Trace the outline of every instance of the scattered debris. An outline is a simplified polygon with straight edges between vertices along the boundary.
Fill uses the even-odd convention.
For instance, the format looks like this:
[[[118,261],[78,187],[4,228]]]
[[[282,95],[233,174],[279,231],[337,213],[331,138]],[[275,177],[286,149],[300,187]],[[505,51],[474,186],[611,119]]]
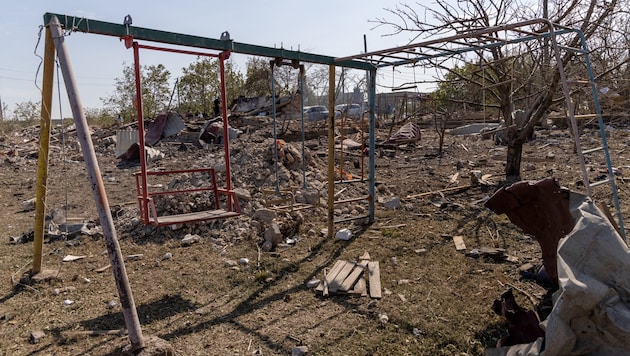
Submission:
[[[308,347],[306,346],[297,346],[292,349],[291,356],[304,356],[308,354]]]
[[[144,254],[131,254],[133,255],[128,255],[125,257],[125,261],[134,261],[139,260],[144,258]]]
[[[317,285],[316,291],[322,292],[325,297],[330,293],[336,293],[351,294],[366,296],[368,295],[368,284],[369,286],[369,295],[373,298],[381,298],[380,275],[378,266],[378,262],[373,262],[365,259],[357,263],[345,260],[337,260],[330,271],[324,270],[323,280]],[[368,277],[367,286],[364,275],[366,268],[368,271]]]
[[[77,256],[73,255],[67,255],[63,257],[62,261],[65,262],[70,262],[79,260],[83,259],[87,257],[86,255]]]
[[[105,266],[97,269],[96,268],[95,272],[100,273],[102,273],[111,268],[111,264],[109,264]]]
[[[383,203],[385,204],[383,204],[386,209],[389,209],[394,210],[401,207],[402,204],[400,199],[396,197],[393,197]]]
[[[265,230],[264,235],[264,242],[262,246],[263,251],[268,252],[274,249],[277,245],[283,241],[283,235],[278,224],[276,222],[272,222],[269,227]]]
[[[63,302],[63,305],[66,306],[66,307],[71,305],[74,304],[74,301],[69,299],[65,299]]]
[[[224,133],[224,129],[222,121],[216,119],[214,120],[210,120],[205,123],[199,135],[199,141],[201,144],[222,143]],[[236,139],[242,132],[228,125],[228,133],[229,141]]]
[[[387,324],[389,320],[389,318],[387,314],[385,313],[379,313],[378,317],[380,322],[383,324]]]
[[[312,289],[317,287],[321,282],[319,279],[312,279],[308,281],[307,281],[306,285],[308,289]]]
[[[569,233],[574,228],[574,222],[569,212],[569,191],[560,187],[558,181],[552,177],[536,182],[518,182],[506,188],[501,188],[485,203],[486,207],[498,214],[506,214],[511,221],[522,229],[525,233],[535,236],[541,247],[543,263],[551,279],[557,281],[557,252],[558,241]]]
[[[352,239],[353,236],[352,231],[346,228],[342,228],[344,229],[339,230],[335,235],[336,238],[340,240],[347,241],[351,239]]]
[[[266,209],[257,209],[252,218],[255,219],[268,223],[270,223],[275,219],[277,215],[275,211],[274,210]]]
[[[35,210],[36,206],[36,198],[32,198],[28,200],[22,202],[22,211],[25,212],[31,211]]]
[[[406,199],[409,199],[421,197],[428,196],[445,192],[448,192],[460,190],[467,189],[473,186],[474,185],[464,185],[462,186],[452,187],[434,191],[416,194],[407,196]]]
[[[382,144],[395,144],[397,145],[407,143],[414,143],[421,139],[421,135],[419,126],[415,123],[409,122],[401,127],[398,131]]]
[[[466,246],[464,242],[463,236],[459,235],[455,235],[457,236],[453,236],[453,241],[455,245],[457,251],[464,251],[466,250]]]
[[[68,287],[56,288],[54,289],[52,293],[55,295],[58,295],[62,293],[71,292],[76,290],[76,287],[72,286],[66,286]]]
[[[163,138],[173,136],[185,129],[185,126],[182,120],[182,116],[178,113],[171,111],[159,114],[153,121],[145,122],[145,143],[149,146],[154,146]]]
[[[224,262],[224,266],[227,267],[236,267],[238,266],[238,262],[234,260],[228,259],[227,258]]]
[[[35,344],[42,340],[46,335],[43,331],[39,330],[35,330],[37,331],[32,331],[30,334],[29,341],[31,344]]]
[[[184,246],[189,246],[200,241],[200,236],[195,234],[186,234],[182,240],[181,241],[181,245]]]
[[[466,253],[466,256],[476,258],[489,258],[496,261],[502,261],[507,260],[508,256],[506,254],[506,249],[498,248],[483,246],[478,248],[473,249]]]
[[[558,288],[553,297],[554,302],[553,309],[545,321],[546,325],[544,335],[545,354],[556,355],[579,354],[595,352],[602,355],[625,354],[630,347],[630,307],[626,300],[630,284],[625,272],[630,268],[630,250],[609,220],[597,207],[591,199],[581,194],[561,189],[555,180],[549,179],[532,184],[523,181],[507,189],[512,193],[506,193],[502,188],[500,196],[507,199],[498,203],[494,197],[488,201],[495,210],[506,211],[511,220],[525,231],[535,235],[543,250],[543,262],[547,272],[557,284]],[[488,350],[488,355],[510,355],[526,350],[526,354],[539,354],[543,343],[541,337],[527,344]],[[552,255],[548,250],[554,246],[557,252]]]
[[[504,336],[498,340],[497,347],[508,346],[533,342],[537,339],[545,336],[544,332],[540,327],[538,317],[534,311],[525,309],[518,305],[514,296],[511,288],[502,294],[500,299],[494,301],[492,309],[496,314],[505,317],[508,323],[508,335]]]
[[[448,130],[448,133],[453,136],[473,135],[484,134],[496,128],[500,125],[496,123],[473,123]]]
[[[369,282],[369,293],[371,297],[379,299],[382,297],[381,293],[380,270],[378,261],[368,262]]]

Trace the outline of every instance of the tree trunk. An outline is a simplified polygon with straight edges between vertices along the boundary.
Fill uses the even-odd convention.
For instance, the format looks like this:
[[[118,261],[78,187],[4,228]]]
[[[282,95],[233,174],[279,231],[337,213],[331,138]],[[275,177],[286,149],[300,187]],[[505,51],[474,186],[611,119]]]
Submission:
[[[438,156],[442,157],[444,141],[445,127],[443,127],[438,130],[439,142]]]
[[[507,157],[505,170],[506,174],[506,180],[509,182],[515,182],[521,180],[520,173],[522,154],[522,150],[525,140],[519,137],[517,128],[515,126],[511,126],[507,128],[508,132],[508,136]]]

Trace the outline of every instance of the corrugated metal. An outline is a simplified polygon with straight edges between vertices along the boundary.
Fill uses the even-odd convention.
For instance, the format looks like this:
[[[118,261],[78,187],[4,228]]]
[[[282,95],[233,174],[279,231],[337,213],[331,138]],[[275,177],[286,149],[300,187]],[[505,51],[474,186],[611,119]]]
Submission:
[[[134,129],[126,129],[124,130],[117,130],[116,135],[116,140],[115,157],[119,157],[127,151],[131,145],[138,142],[138,130]]]
[[[177,113],[173,112],[169,112],[167,118],[165,125],[162,132],[162,137],[169,137],[177,134],[185,129],[185,125],[181,118]]]

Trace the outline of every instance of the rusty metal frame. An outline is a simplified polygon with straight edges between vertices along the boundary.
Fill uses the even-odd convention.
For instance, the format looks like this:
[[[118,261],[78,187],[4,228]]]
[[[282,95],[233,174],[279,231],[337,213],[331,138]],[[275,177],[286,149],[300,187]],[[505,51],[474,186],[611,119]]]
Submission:
[[[608,174],[608,179],[602,182],[610,184],[620,230],[622,237],[626,237],[616,183],[608,148],[601,111],[597,97],[597,90],[588,53],[585,36],[583,32],[576,28],[571,28],[552,23],[549,19],[539,18],[516,23],[475,29],[443,37],[426,40],[392,48],[368,52],[350,56],[336,58],[335,62],[360,61],[374,65],[377,69],[407,65],[414,66],[424,63],[431,64],[431,59],[442,58],[450,58],[470,52],[487,50],[508,45],[543,39],[548,39],[561,77],[562,93],[566,101],[568,116],[571,121],[587,195],[592,198],[591,188],[598,183],[589,183],[588,174],[585,167],[584,155],[593,150],[586,150],[582,151],[575,121],[580,116],[575,114],[574,105],[571,100],[565,71],[561,56],[561,51],[578,53],[585,56],[586,64],[595,103],[595,116],[598,120],[602,145],[598,150],[604,150]],[[572,48],[559,45],[557,38],[563,35],[569,35],[578,37],[580,41],[580,48]],[[505,60],[499,57],[498,61]]]
[[[146,224],[156,225],[160,226],[195,222],[233,217],[241,214],[241,209],[236,196],[232,188],[229,147],[229,125],[227,117],[227,111],[224,62],[230,55],[230,51],[224,51],[217,54],[138,44],[131,36],[123,36],[124,43],[127,48],[132,47],[134,54],[134,63],[138,133],[141,171],[135,174],[141,220]],[[144,49],[217,58],[219,59],[221,96],[224,156],[226,168],[226,188],[221,190],[217,188],[215,171],[211,168],[194,170],[180,170],[160,172],[147,172],[146,152],[144,138],[144,122],[142,100],[141,68],[139,54],[139,49]],[[193,189],[155,193],[149,193],[148,176],[181,173],[197,172],[206,171],[210,173],[212,178],[212,187],[204,190],[213,192],[216,210],[205,212],[189,213],[159,217],[152,196],[162,194],[181,194],[199,191],[198,189]],[[224,192],[226,199],[225,209],[219,209],[219,194]]]

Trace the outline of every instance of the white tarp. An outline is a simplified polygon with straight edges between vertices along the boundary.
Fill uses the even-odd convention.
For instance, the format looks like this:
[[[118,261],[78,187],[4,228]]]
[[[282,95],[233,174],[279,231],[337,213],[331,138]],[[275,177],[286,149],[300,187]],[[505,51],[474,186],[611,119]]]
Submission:
[[[536,343],[487,350],[485,355],[630,355],[630,252],[625,242],[598,208],[585,196],[571,192],[570,210],[576,224],[573,230],[564,238],[559,241],[558,252],[558,268],[559,288],[553,297],[554,305],[551,313],[543,323],[545,330],[545,350],[539,351],[542,345],[541,338]]]

